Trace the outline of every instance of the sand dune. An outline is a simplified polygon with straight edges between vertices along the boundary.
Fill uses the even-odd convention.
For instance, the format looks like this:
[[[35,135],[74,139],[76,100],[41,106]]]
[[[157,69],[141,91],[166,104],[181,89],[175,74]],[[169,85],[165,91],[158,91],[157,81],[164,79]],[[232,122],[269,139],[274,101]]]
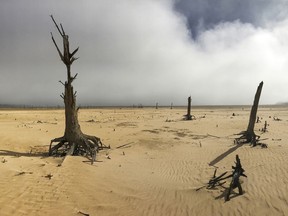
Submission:
[[[269,148],[266,149],[244,145],[236,149],[233,143],[233,135],[246,129],[250,110],[246,108],[236,107],[207,108],[192,109],[197,119],[193,121],[181,121],[186,109],[154,109],[150,108],[138,109],[94,109],[80,110],[79,119],[83,132],[101,137],[105,144],[111,145],[111,149],[98,154],[96,163],[92,165],[85,157],[67,157],[61,165],[62,158],[48,158],[44,153],[48,151],[48,145],[51,139],[61,136],[64,130],[64,112],[60,110],[0,110],[0,188],[0,215],[80,215],[84,213],[92,215],[132,215],[172,215],[288,215],[288,165],[287,161],[288,149],[288,111],[287,107],[261,107],[257,113],[263,120],[255,126],[256,133],[260,134],[265,120],[269,123],[268,132],[260,135]],[[218,166],[218,174],[231,170],[237,153],[240,157],[243,167],[248,178],[241,178],[244,194],[238,197],[236,189],[229,202],[224,202],[225,188],[194,190],[207,182],[214,173],[214,166]],[[283,121],[273,121],[274,115]],[[229,179],[224,186],[229,186]]]

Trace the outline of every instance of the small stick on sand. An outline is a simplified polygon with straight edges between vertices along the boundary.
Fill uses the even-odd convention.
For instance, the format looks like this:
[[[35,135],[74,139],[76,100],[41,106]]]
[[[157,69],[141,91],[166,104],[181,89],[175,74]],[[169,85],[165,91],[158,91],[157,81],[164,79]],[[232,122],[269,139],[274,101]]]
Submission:
[[[134,142],[129,142],[131,143],[124,144],[116,147],[116,149],[122,148],[127,146],[128,145],[132,144]]]
[[[89,216],[89,214],[79,211],[78,210],[78,214],[81,214],[85,216]]]
[[[25,174],[33,174],[33,172],[27,172],[21,171],[23,172],[20,172],[14,176],[19,176]]]

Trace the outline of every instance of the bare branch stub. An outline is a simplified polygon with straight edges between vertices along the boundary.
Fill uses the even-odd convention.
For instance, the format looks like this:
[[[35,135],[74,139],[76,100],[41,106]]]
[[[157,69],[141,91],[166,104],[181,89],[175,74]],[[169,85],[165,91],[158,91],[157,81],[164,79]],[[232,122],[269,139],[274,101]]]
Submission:
[[[59,83],[60,83],[64,86],[66,85],[60,80],[59,79]]]
[[[72,76],[72,81],[74,81],[78,75],[78,74],[77,72],[73,78]]]
[[[70,55],[70,59],[71,58],[75,55],[73,54],[77,54],[76,53],[79,49],[79,47],[73,51]]]

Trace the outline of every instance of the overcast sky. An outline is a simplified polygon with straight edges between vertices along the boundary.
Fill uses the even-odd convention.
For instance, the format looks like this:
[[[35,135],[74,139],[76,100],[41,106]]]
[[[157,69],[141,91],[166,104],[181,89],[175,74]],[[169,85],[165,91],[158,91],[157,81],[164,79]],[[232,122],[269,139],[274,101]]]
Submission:
[[[101,105],[130,105],[134,104],[153,105],[157,102],[161,105],[168,105],[172,102],[176,105],[186,104],[188,95],[192,95],[192,104],[202,105],[241,104],[252,104],[257,85],[263,80],[264,84],[260,104],[271,104],[288,101],[288,0],[111,0],[20,0],[0,0],[0,104],[62,105],[63,102],[59,95],[63,92],[63,87],[58,81],[65,81],[66,71],[51,40],[50,32],[53,32],[55,39],[62,48],[61,39],[49,15],[53,14],[56,21],[61,22],[70,40],[71,49],[80,47],[77,55],[79,59],[73,63],[71,72],[79,74],[74,83],[74,88],[78,93],[78,104]]]

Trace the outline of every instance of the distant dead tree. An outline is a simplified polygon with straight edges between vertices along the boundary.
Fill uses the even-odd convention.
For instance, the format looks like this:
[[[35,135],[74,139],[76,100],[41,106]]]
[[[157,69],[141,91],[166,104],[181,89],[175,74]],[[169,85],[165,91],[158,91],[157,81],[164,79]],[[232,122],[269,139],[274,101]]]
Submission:
[[[51,18],[54,24],[63,40],[63,52],[61,52],[53,36],[52,31],[51,34],[52,40],[62,61],[65,65],[67,70],[67,79],[65,82],[59,81],[64,87],[64,92],[61,96],[64,101],[65,107],[65,130],[64,135],[58,138],[52,139],[49,148],[49,155],[63,155],[61,156],[70,155],[80,155],[84,156],[91,157],[91,161],[92,165],[96,158],[96,153],[101,149],[106,148],[110,148],[102,144],[100,138],[82,133],[78,120],[78,112],[79,108],[76,108],[76,91],[74,92],[73,88],[72,83],[76,78],[78,74],[76,73],[73,77],[71,74],[71,66],[74,61],[79,59],[73,56],[78,52],[79,47],[71,53],[69,45],[69,38],[67,34],[66,34],[62,25],[58,26],[58,25],[51,14]],[[53,146],[52,143],[58,143]]]
[[[192,102],[191,97],[190,95],[188,98],[187,113],[188,114],[184,115],[184,120],[190,120],[195,119],[195,116],[191,115],[191,100]]]
[[[254,131],[254,127],[256,120],[258,107],[259,101],[260,98],[263,85],[263,80],[259,85],[256,92],[253,105],[251,109],[249,121],[248,125],[247,130],[240,133],[237,135],[241,135],[240,137],[235,139],[235,143],[239,144],[240,143],[250,143],[254,146],[256,146],[258,141],[259,141],[260,136],[256,135]]]
[[[268,121],[265,121],[264,126],[261,130],[263,133],[268,132],[267,126],[268,126],[270,125],[266,122]]]

